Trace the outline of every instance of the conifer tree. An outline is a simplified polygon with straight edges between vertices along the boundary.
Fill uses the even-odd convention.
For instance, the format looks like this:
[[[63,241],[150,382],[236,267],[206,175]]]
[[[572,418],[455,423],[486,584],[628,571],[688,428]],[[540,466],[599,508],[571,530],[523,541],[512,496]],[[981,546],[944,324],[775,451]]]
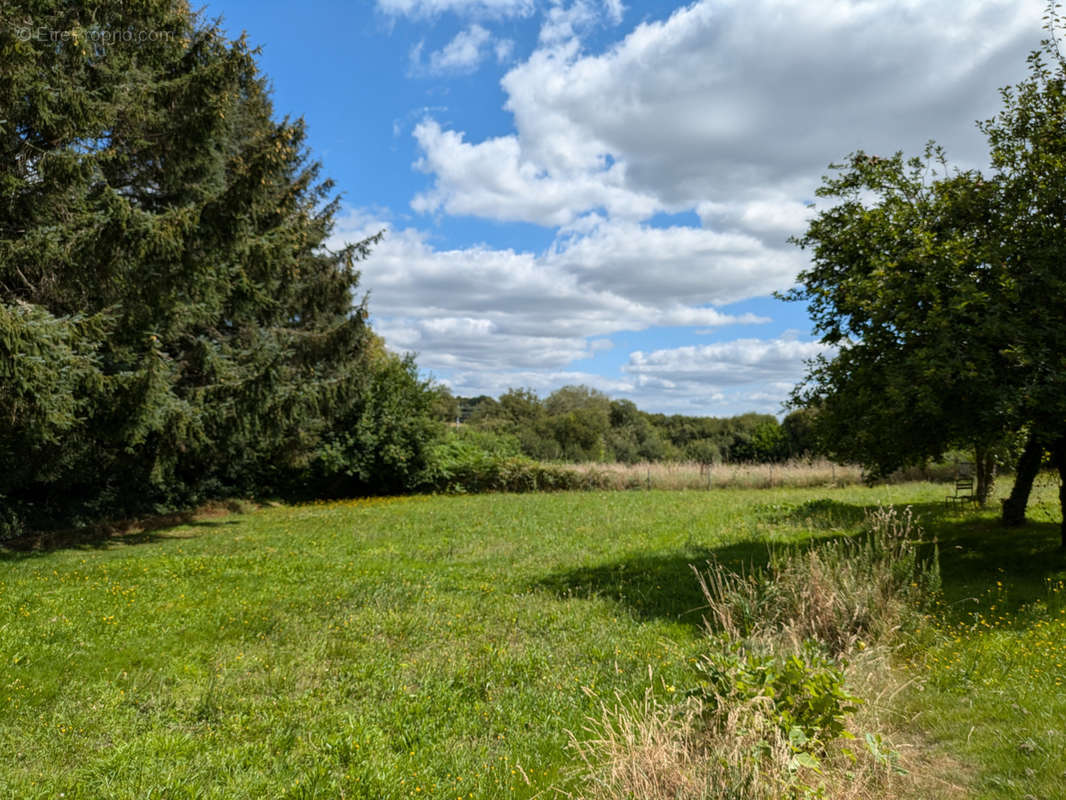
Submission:
[[[246,40],[228,40],[218,24],[203,21],[181,0],[70,3],[47,0],[6,4],[0,11],[0,498],[34,522],[121,513],[182,505],[209,495],[293,489],[332,470],[363,477],[337,460],[335,426],[381,412],[381,374],[393,375],[388,390],[405,394],[406,449],[390,458],[395,484],[418,465],[416,429],[429,401],[412,365],[385,354],[368,327],[365,303],[357,300],[358,262],[376,239],[328,249],[338,199],[307,151],[303,121],[275,120],[265,81]],[[382,446],[359,439],[343,450],[349,460],[364,446]]]

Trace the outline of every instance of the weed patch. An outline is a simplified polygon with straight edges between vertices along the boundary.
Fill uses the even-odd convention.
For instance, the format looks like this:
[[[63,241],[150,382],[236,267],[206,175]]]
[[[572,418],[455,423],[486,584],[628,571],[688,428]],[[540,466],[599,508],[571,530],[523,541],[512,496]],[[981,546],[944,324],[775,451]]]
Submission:
[[[940,588],[936,557],[926,561],[919,556],[920,532],[909,510],[899,514],[892,508],[879,508],[867,515],[862,536],[819,543],[806,549],[772,551],[767,566],[734,571],[714,562],[696,574],[708,605],[708,647],[696,665],[697,680],[678,704],[646,699],[644,705],[601,712],[594,743],[578,750],[590,773],[588,785],[593,797],[712,798],[759,800],[763,798],[876,797],[907,775],[899,753],[880,730],[857,730],[855,714],[867,701],[847,688],[849,660],[856,653],[887,650],[908,627],[915,627]],[[665,761],[653,769],[646,765],[651,753],[663,753]],[[638,777],[655,775],[654,783],[637,787]],[[637,749],[631,758],[625,755],[626,743]]]
[[[926,604],[932,602],[940,588],[939,562],[935,554],[930,561],[921,560],[919,531],[909,510],[898,515],[894,509],[881,508],[867,514],[865,535],[820,543],[803,551],[772,551],[768,566],[734,571],[712,562],[705,570],[695,570],[705,597],[709,624],[734,639],[770,638],[786,640],[793,649],[808,640],[817,642],[836,655],[846,654],[859,644],[886,643],[903,627],[916,627]]]

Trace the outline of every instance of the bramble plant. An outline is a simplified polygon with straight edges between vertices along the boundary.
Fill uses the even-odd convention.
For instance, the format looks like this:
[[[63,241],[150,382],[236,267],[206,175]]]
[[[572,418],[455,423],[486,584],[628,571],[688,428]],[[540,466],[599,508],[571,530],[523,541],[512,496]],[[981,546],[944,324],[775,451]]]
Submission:
[[[797,763],[804,766],[817,766],[816,758],[825,752],[826,745],[840,738],[852,738],[846,727],[846,716],[857,709],[860,699],[848,693],[844,687],[844,669],[823,654],[812,644],[805,645],[800,652],[787,655],[753,652],[727,640],[716,640],[716,647],[697,665],[702,681],[698,692],[713,712],[725,706],[765,701],[783,737],[788,740],[795,754],[806,754]]]

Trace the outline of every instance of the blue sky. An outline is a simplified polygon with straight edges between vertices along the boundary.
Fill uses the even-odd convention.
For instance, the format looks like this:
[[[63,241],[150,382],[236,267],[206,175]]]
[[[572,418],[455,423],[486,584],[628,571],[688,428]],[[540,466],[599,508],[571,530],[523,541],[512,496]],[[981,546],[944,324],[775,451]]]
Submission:
[[[973,123],[996,112],[999,88],[1025,76],[1025,56],[1040,40],[1040,0],[893,0],[703,0],[689,3],[606,0],[372,0],[294,4],[261,0],[215,0],[204,11],[263,49],[259,64],[271,80],[276,113],[306,119],[310,148],[344,197],[334,241],[353,240],[386,228],[386,238],[362,268],[374,326],[396,352],[414,351],[421,369],[461,395],[498,394],[509,387],[529,387],[543,394],[568,383],[585,383],[654,411],[722,416],[752,410],[777,413],[808,359],[821,352],[803,308],[771,298],[793,284],[805,255],[786,240],[803,232],[818,181],[830,163],[859,148],[871,153],[914,152],[934,137],[961,166],[983,166],[983,142]]]

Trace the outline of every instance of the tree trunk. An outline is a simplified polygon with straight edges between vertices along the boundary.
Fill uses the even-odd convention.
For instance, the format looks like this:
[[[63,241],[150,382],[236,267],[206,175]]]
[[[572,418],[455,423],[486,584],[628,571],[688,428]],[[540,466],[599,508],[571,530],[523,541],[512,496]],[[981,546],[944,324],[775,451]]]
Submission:
[[[1058,470],[1060,479],[1059,495],[1062,518],[1060,531],[1061,541],[1060,548],[1066,551],[1066,437],[1059,437],[1052,449],[1052,460]]]
[[[1044,447],[1033,432],[1029,437],[1018,463],[1015,481],[1009,498],[1003,502],[1002,523],[1007,526],[1020,526],[1026,522],[1026,507],[1033,483],[1039,471]]]
[[[976,496],[978,504],[985,506],[995,484],[996,468],[995,459],[989,447],[979,444],[975,448]]]
[[[1063,516],[1060,532],[1061,539],[1060,548],[1066,551],[1066,458],[1059,465],[1060,483],[1059,492],[1060,506]]]

